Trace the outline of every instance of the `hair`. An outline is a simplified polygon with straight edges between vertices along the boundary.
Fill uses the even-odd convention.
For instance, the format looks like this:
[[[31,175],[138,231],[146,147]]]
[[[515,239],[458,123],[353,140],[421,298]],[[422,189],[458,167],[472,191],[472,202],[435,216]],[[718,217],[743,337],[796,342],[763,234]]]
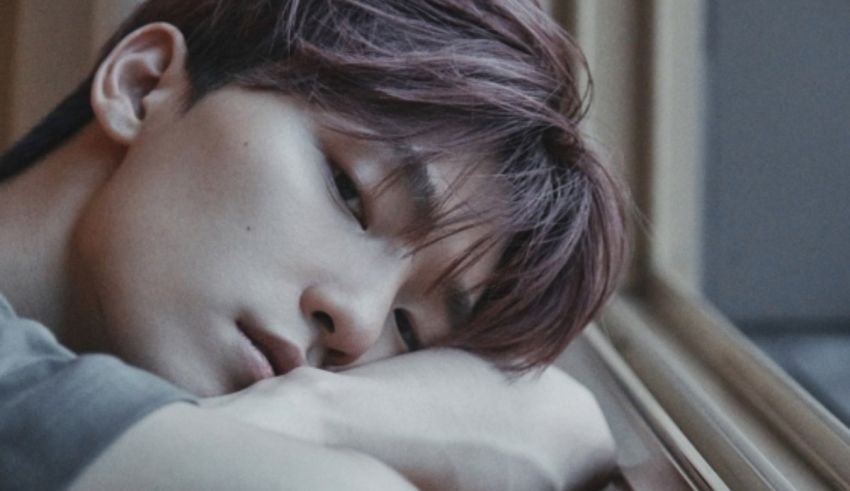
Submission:
[[[589,102],[591,85],[586,63],[576,43],[531,0],[148,0],[123,24],[105,46],[101,61],[125,35],[150,22],[168,22],[184,34],[188,50],[186,69],[189,80],[186,110],[214,90],[231,85],[277,91],[300,98],[311,106],[366,124],[372,137],[400,142],[429,135],[433,154],[446,156],[477,149],[497,161],[490,175],[504,192],[492,218],[500,229],[498,266],[481,286],[483,292],[469,321],[441,344],[476,352],[507,371],[525,371],[551,363],[574,337],[594,318],[619,283],[628,257],[627,198],[622,187],[591,150],[579,127]],[[0,180],[15,176],[59,146],[94,119],[89,99],[91,76],[26,136],[0,158]],[[498,242],[493,239],[476,243],[451,269],[460,269]]]

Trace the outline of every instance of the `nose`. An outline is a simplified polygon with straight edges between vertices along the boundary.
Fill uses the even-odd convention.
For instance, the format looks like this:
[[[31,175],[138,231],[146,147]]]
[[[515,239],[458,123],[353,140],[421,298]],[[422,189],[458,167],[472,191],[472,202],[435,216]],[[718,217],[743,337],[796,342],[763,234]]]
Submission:
[[[395,302],[396,290],[388,282],[344,290],[340,285],[328,283],[310,286],[301,293],[300,306],[302,312],[318,330],[319,341],[325,352],[325,364],[336,365],[346,365],[354,362],[370,349],[378,340]]]

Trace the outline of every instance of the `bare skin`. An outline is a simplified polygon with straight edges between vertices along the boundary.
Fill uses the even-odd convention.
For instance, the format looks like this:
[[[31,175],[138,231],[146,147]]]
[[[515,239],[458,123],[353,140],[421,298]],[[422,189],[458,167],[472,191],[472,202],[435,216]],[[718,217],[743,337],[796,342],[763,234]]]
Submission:
[[[403,183],[378,196],[373,187],[388,172],[393,150],[348,138],[323,128],[323,116],[283,96],[228,88],[213,93],[184,115],[179,110],[186,87],[184,39],[174,27],[154,23],[127,37],[100,66],[91,94],[97,120],[22,176],[0,185],[0,288],[20,313],[51,326],[59,339],[78,351],[107,351],[207,398],[200,407],[172,405],[152,414],[129,431],[80,478],[79,489],[118,487],[176,487],[187,482],[227,483],[240,477],[256,484],[285,483],[286,489],[330,489],[360,468],[364,480],[388,489],[407,487],[396,472],[424,489],[542,489],[577,485],[612,465],[613,444],[599,408],[586,390],[555,368],[511,382],[473,355],[444,349],[411,353],[411,337],[426,347],[451,329],[444,290],[430,291],[433,278],[459,251],[489,229],[474,229],[411,255],[398,238],[416,210]],[[429,162],[425,170],[438,194],[454,179],[460,162]],[[496,257],[488,255],[463,274],[452,290],[464,289],[472,302],[478,293],[468,289],[492,268]],[[479,207],[490,188],[466,181],[450,199]],[[264,458],[237,459],[238,465],[209,465],[245,455],[245,449],[229,444],[237,434]],[[169,436],[177,428],[186,437],[177,444]],[[107,474],[115,467],[125,469],[120,478]],[[291,470],[273,463],[291,462]],[[135,465],[144,453],[146,466]]]

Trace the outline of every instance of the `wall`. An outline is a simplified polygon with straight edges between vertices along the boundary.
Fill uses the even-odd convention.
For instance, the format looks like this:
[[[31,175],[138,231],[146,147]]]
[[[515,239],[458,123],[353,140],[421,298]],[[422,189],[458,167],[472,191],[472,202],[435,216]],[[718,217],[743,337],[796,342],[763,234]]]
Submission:
[[[16,33],[15,24],[17,1],[7,0],[0,3],[0,148],[4,148],[11,137],[11,109],[13,61],[14,53],[14,42]]]
[[[4,146],[25,132],[51,109],[81,81],[90,70],[101,43],[138,2],[138,0],[1,0],[0,5],[0,143]]]

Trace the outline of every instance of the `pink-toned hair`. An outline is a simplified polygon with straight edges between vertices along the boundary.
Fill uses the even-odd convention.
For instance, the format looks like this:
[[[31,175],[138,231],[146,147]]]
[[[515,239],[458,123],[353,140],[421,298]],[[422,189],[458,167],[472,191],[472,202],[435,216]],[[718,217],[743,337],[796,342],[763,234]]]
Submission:
[[[627,259],[626,202],[623,191],[587,145],[578,126],[589,98],[580,88],[579,78],[587,66],[577,45],[532,0],[150,0],[140,6],[106,45],[105,55],[126,35],[142,25],[163,20],[176,26],[184,34],[188,48],[187,70],[191,86],[186,98],[187,109],[210,92],[228,85],[276,91],[299,97],[311,106],[338,114],[369,127],[369,134],[360,136],[391,141],[424,141],[431,156],[477,155],[497,165],[489,174],[504,192],[492,214],[474,219],[492,221],[502,233],[472,247],[467,255],[459,257],[447,275],[456,273],[487,248],[500,247],[500,260],[468,322],[442,344],[466,349],[484,356],[508,370],[525,370],[550,363],[598,312],[617,285]],[[0,179],[12,176],[40,159],[93,119],[88,99],[90,77],[35,129],[0,159]],[[447,214],[437,228],[448,234],[472,223]]]

